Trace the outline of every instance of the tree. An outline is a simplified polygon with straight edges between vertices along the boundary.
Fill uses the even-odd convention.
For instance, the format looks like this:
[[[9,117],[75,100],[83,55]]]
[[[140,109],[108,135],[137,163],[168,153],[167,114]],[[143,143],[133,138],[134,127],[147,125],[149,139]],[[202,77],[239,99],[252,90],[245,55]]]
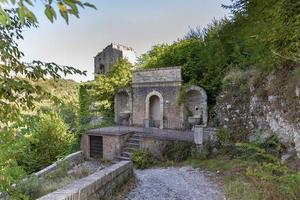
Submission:
[[[41,2],[46,6],[44,12],[48,19],[52,22],[57,19],[57,15],[55,9],[56,6],[60,14],[68,24],[69,20],[69,14],[79,18],[79,11],[78,7],[84,8],[89,7],[96,9],[94,5],[87,2],[84,3],[79,0],[46,0]],[[21,23],[25,23],[27,20],[31,23],[36,23],[37,21],[36,17],[30,8],[34,6],[37,2],[34,0],[0,0],[0,25],[10,25],[13,21],[11,18],[9,10],[3,9],[4,5],[14,7],[17,15]]]
[[[21,58],[25,55],[18,48],[17,40],[23,39],[22,32],[23,28],[33,28],[37,26],[37,20],[33,12],[27,7],[32,6],[37,2],[29,0],[0,0],[0,153],[0,190],[5,197],[8,195],[13,198],[20,198],[19,194],[14,194],[14,184],[26,174],[16,161],[16,157],[17,151],[16,146],[16,138],[23,136],[18,134],[14,128],[11,128],[11,124],[21,119],[21,112],[33,108],[35,103],[43,98],[49,98],[56,100],[52,95],[38,85],[31,83],[45,78],[61,79],[63,75],[72,74],[80,74],[84,75],[86,73],[72,67],[66,66],[60,66],[54,63],[47,63],[40,61],[33,61],[30,63],[21,62]],[[45,14],[52,23],[56,18],[56,14],[51,4],[57,3],[58,8],[61,15],[68,23],[69,17],[69,13],[78,17],[78,6],[87,7],[95,7],[88,3],[82,3],[77,0],[59,0],[55,1],[49,0],[45,5]],[[12,9],[4,9],[4,6],[12,6]]]
[[[128,60],[124,59],[120,59],[117,63],[112,66],[110,71],[105,75],[101,75],[97,77],[95,81],[83,84],[80,88],[79,100],[80,108],[79,115],[79,119],[81,127],[81,131],[85,130],[86,128],[90,128],[89,124],[92,117],[95,111],[100,113],[107,118],[103,122],[107,120],[109,124],[111,115],[113,114],[114,96],[117,93],[119,89],[124,88],[130,86],[132,79],[132,65]]]

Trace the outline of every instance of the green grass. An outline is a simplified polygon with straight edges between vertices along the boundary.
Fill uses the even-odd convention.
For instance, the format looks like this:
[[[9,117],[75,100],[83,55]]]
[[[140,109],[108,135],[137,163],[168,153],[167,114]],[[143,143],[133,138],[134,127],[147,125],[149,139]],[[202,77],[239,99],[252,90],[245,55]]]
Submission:
[[[238,176],[227,176],[223,178],[224,182],[224,192],[227,199],[234,200],[255,200],[262,199],[261,193],[253,184],[250,180],[247,180],[247,178]]]
[[[215,172],[217,172],[217,176],[218,182],[221,182],[226,199],[233,200],[256,200],[261,199],[260,191],[256,188],[252,181],[247,178],[244,174],[247,167],[256,164],[252,161],[250,161],[239,159],[230,159],[227,157],[221,155],[211,159],[202,160],[196,159],[190,159],[182,163],[182,165],[189,165],[195,168],[200,168]]]
[[[239,159],[230,159],[224,156],[218,156],[218,157],[211,159],[204,160],[196,159],[189,159],[183,162],[182,164],[186,165],[190,165],[195,168],[202,168],[206,169],[210,171],[221,171],[219,170],[226,171],[240,168],[244,168],[250,165],[253,165],[253,162]]]
[[[289,170],[287,166],[282,164],[276,163],[260,162],[252,160],[245,160],[245,158],[240,158],[230,159],[230,157],[226,155],[218,155],[210,159],[189,159],[179,164],[182,165],[189,165],[195,168],[199,168],[211,171],[216,172],[216,180],[222,187],[227,200],[233,200],[297,200],[300,196],[300,190],[299,186],[300,180],[300,174],[293,170]]]

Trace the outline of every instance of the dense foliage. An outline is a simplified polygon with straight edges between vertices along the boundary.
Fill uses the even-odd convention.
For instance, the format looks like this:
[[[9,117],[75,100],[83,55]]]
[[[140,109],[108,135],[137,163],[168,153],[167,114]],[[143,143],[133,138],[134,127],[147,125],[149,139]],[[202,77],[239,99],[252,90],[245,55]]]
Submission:
[[[29,174],[37,171],[51,164],[59,158],[71,152],[72,145],[75,141],[74,135],[69,132],[69,128],[60,116],[57,113],[50,112],[46,113],[42,113],[37,116],[31,117],[30,118],[28,123],[26,123],[27,127],[21,130],[21,136],[16,142],[16,147],[18,151],[16,158],[19,165],[23,167]]]
[[[64,75],[71,74],[80,74],[84,75],[85,73],[72,67],[66,66],[61,66],[54,63],[48,63],[36,60],[30,63],[26,63],[22,61],[24,53],[19,50],[17,41],[23,39],[22,32],[23,30],[37,27],[37,20],[33,12],[27,7],[36,5],[36,2],[28,0],[24,1],[1,0],[0,3],[0,117],[0,191],[5,198],[9,195],[12,199],[21,198],[18,194],[13,191],[13,186],[26,174],[23,167],[17,163],[17,157],[19,149],[16,146],[21,138],[26,136],[18,132],[19,124],[23,122],[23,113],[33,110],[37,103],[47,99],[57,102],[59,99],[55,97],[46,89],[35,83],[46,78],[52,78],[56,80],[61,79]],[[79,1],[52,1],[46,1],[45,8],[45,14],[52,22],[56,15],[51,6],[54,2],[58,3],[59,11],[64,19],[68,22],[68,14],[72,14],[78,17],[78,5],[84,7],[94,7],[90,4],[84,4]],[[62,130],[57,134],[63,134]],[[34,152],[35,145],[31,152]],[[58,125],[65,125],[58,123]]]
[[[215,103],[215,98],[222,86],[222,80],[227,72],[234,68],[244,69],[254,68],[265,71],[276,69],[287,65],[292,66],[299,66],[300,44],[300,2],[296,0],[234,0],[231,6],[223,6],[232,12],[231,18],[215,21],[206,28],[202,30],[198,28],[190,31],[184,38],[169,45],[166,44],[154,46],[149,52],[141,56],[139,63],[140,67],[149,68],[176,66],[182,66],[184,82],[196,84],[204,88],[208,92],[210,106]]]
[[[118,91],[120,89],[130,86],[132,79],[132,75],[131,71],[133,66],[125,59],[120,59],[116,64],[112,66],[109,72],[105,75],[100,75],[96,77],[95,81],[87,83],[81,85],[79,97],[80,111],[79,115],[81,128],[84,129],[91,126],[89,126],[91,118],[96,115],[104,117],[103,123],[108,123],[113,120],[113,114],[114,96]]]
[[[62,17],[68,24],[69,20],[69,14],[79,18],[79,7],[83,8],[90,7],[96,9],[94,5],[87,2],[83,3],[82,1],[76,0],[46,0],[42,1],[45,6],[44,12],[48,19],[52,22],[57,19],[57,10]],[[17,15],[21,23],[25,23],[25,21],[29,21],[31,23],[36,23],[37,19],[35,15],[31,9],[37,2],[33,0],[0,0],[0,24],[5,25],[9,25],[13,23],[8,12],[5,8],[8,7],[15,7]]]

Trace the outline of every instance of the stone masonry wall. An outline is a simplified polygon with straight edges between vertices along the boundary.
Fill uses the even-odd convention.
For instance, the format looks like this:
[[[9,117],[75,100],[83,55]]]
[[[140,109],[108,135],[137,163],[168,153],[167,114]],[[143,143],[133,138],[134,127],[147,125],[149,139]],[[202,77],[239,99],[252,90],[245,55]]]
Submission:
[[[182,108],[178,105],[177,101],[179,94],[182,80],[180,67],[174,67],[170,68],[166,68],[143,70],[137,70],[133,72],[133,81],[132,85],[133,91],[133,124],[140,126],[144,125],[144,120],[149,119],[149,116],[147,112],[147,106],[149,106],[146,101],[148,95],[152,93],[159,94],[162,102],[160,102],[163,108],[159,108],[164,111],[163,112],[162,120],[168,121],[167,128],[175,128],[180,127],[183,120]]]
[[[170,67],[168,68],[159,68],[144,70],[137,70],[133,71],[133,87],[140,87],[146,85],[160,83],[169,84],[167,83],[172,83],[181,85],[182,79],[181,72],[181,68],[179,67]]]
[[[97,200],[107,198],[111,196],[114,189],[124,184],[129,178],[133,177],[133,164],[129,161],[122,161],[102,170],[82,179],[78,180],[64,188],[58,190],[45,196],[38,199],[39,200]]]
[[[168,129],[169,128],[175,127],[180,127],[180,123],[182,122],[182,112],[181,108],[177,103],[177,99],[179,94],[180,88],[181,87],[148,87],[146,88],[133,88],[133,124],[135,125],[139,125],[139,126],[143,125],[143,121],[144,119],[148,119],[148,116],[146,116],[146,97],[150,92],[155,91],[159,92],[163,97],[163,104],[164,110],[163,108],[164,115],[163,119],[168,121],[169,125]]]
[[[129,134],[117,135],[119,134],[113,135],[115,134],[107,135],[103,135],[99,134],[95,136],[103,137],[103,158],[107,160],[112,160],[116,158],[116,156],[120,156],[122,147],[129,136]],[[90,157],[90,135],[88,134],[84,134],[86,135],[82,135],[81,140],[81,148],[85,157],[89,159]]]

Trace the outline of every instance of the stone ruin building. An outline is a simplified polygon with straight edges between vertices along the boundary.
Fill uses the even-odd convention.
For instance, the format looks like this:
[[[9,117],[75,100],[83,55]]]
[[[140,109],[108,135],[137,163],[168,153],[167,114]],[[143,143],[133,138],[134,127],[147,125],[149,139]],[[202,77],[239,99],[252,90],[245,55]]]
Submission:
[[[108,160],[119,159],[128,160],[134,149],[139,148],[147,148],[154,154],[159,154],[166,141],[174,141],[174,140],[202,145],[207,141],[216,141],[216,134],[217,130],[215,128],[207,127],[208,121],[207,94],[203,88],[196,86],[182,87],[182,74],[181,67],[171,67],[167,68],[145,69],[132,69],[133,78],[131,87],[122,89],[117,92],[114,99],[114,117],[115,125],[110,127],[104,127],[87,131],[81,138],[81,148],[86,158],[91,158],[100,157]],[[119,45],[111,44],[95,57],[95,75],[103,74],[107,73],[113,64],[120,58],[127,58],[134,62],[136,58],[133,49]],[[180,97],[185,99],[179,103]]]
[[[183,105],[179,105],[178,100],[181,90],[182,83],[181,68],[179,67],[171,67],[169,68],[164,68],[141,70],[133,70],[133,79],[131,88],[125,88],[119,91],[115,96],[115,120],[116,124],[127,125],[149,127],[154,127],[162,129],[179,129],[191,127],[195,125],[200,125],[207,126],[207,96],[205,90],[197,86],[191,86],[183,91],[185,100]]]
[[[94,58],[94,71],[95,77],[101,74],[106,74],[110,69],[112,65],[116,63],[119,59],[123,58],[124,59],[126,58],[131,64],[135,65],[137,60],[136,51],[135,53],[134,49],[120,44],[116,44],[112,43],[113,44],[108,45],[103,51],[97,54]]]

